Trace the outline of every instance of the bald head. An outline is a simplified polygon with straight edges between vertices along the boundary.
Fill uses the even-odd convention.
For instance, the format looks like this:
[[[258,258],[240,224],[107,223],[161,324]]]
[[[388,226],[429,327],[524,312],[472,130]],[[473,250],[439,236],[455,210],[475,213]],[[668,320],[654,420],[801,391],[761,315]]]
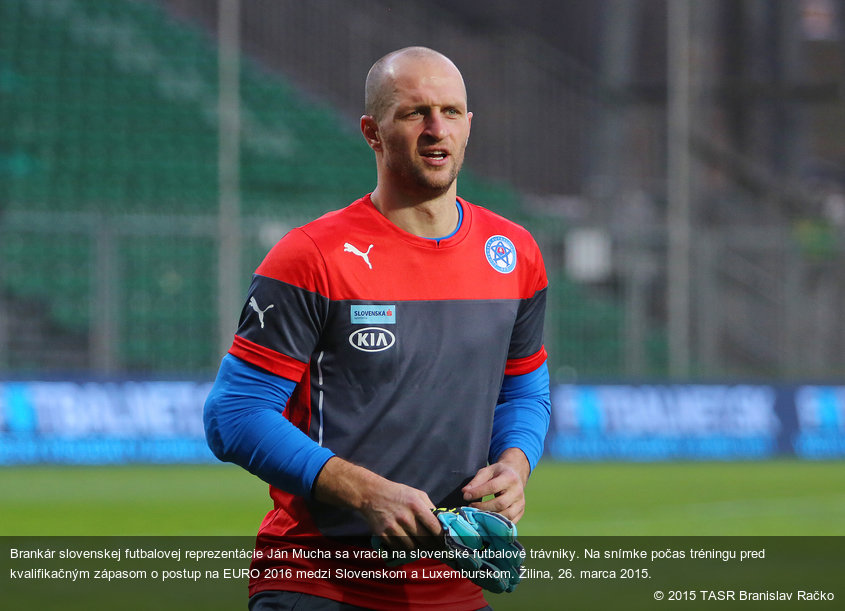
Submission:
[[[414,46],[397,50],[384,56],[373,65],[368,73],[365,85],[365,113],[378,121],[383,117],[385,112],[392,102],[395,89],[396,78],[401,72],[402,67],[411,63],[422,63],[429,62],[449,66],[463,82],[460,72],[453,62],[444,55],[427,47]]]

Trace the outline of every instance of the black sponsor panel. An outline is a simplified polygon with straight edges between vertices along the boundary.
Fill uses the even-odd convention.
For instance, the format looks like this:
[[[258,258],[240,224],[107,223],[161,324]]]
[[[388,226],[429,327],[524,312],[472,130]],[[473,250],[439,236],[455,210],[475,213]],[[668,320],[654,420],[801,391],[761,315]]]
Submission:
[[[341,456],[396,481],[428,491],[434,502],[455,505],[460,501],[460,488],[486,463],[494,410],[504,371],[512,329],[519,304],[518,300],[470,300],[460,301],[372,302],[352,301],[332,302],[324,339],[311,361],[312,436]],[[311,510],[324,532],[348,534],[364,530],[364,523],[350,513],[312,503]],[[445,473],[441,465],[451,465]]]

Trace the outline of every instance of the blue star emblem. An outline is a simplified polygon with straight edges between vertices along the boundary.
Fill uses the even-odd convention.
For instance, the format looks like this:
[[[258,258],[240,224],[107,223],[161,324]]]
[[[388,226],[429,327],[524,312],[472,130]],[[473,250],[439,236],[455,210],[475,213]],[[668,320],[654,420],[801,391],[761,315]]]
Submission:
[[[489,263],[497,272],[508,274],[515,268],[516,262],[516,250],[510,239],[500,235],[489,237],[486,243],[485,248],[486,257]]]

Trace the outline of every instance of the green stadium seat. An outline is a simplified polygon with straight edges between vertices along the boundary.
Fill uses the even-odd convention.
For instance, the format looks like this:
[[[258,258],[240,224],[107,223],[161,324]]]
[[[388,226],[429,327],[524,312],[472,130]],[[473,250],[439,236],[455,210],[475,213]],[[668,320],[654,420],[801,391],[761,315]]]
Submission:
[[[217,110],[217,50],[208,34],[172,18],[156,3],[103,0],[52,4],[25,0],[2,0],[0,10],[0,116],[16,118],[0,126],[0,165],[5,211],[106,215],[176,215],[213,214],[218,206],[216,126],[207,109]],[[331,109],[316,104],[283,78],[244,58],[241,71],[242,109],[253,125],[243,132],[241,190],[242,209],[251,216],[306,219],[343,205],[373,188],[375,177],[371,153],[353,128],[345,129]],[[114,262],[121,284],[113,289],[120,300],[121,324],[118,360],[123,369],[141,371],[208,371],[216,354],[215,283],[216,250],[210,239],[147,235],[117,236]],[[24,235],[9,235],[0,223],[0,289],[20,298],[47,300],[53,323],[75,330],[89,328],[96,289],[91,274],[95,254],[94,235],[28,232]],[[462,192],[510,214],[519,198],[505,188],[483,184],[467,175]],[[288,139],[293,154],[280,156],[264,143],[276,132]],[[268,247],[251,239],[244,245],[251,267]],[[177,302],[188,305],[193,315],[187,320]],[[135,50],[124,47],[130,39],[144,43]],[[124,28],[120,41],[111,28]]]

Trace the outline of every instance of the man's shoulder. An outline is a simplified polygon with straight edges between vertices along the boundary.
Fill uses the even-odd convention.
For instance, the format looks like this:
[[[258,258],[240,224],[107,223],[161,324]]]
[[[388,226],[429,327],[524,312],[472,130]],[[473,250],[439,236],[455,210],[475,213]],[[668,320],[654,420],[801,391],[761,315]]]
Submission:
[[[272,257],[279,256],[290,257],[292,253],[296,253],[300,256],[309,257],[343,242],[352,233],[358,229],[366,226],[366,222],[368,197],[364,197],[344,207],[328,212],[319,217],[299,226],[293,228],[281,238],[268,255]]]
[[[356,226],[361,226],[367,198],[362,198],[343,208],[329,212],[301,226],[293,228],[282,237],[269,252],[255,272],[300,286],[322,285],[313,280],[322,276],[326,263],[326,254],[336,248],[338,244],[342,245]]]
[[[469,202],[460,197],[459,201],[470,209],[472,216],[473,229],[485,232],[494,232],[507,234],[509,238],[531,243],[535,242],[530,232],[522,225],[506,217],[483,206]]]
[[[366,218],[369,214],[369,197],[365,196],[342,208],[328,212],[298,228],[302,232],[307,235],[317,243],[327,240],[333,241],[348,233],[352,229],[366,223]]]

